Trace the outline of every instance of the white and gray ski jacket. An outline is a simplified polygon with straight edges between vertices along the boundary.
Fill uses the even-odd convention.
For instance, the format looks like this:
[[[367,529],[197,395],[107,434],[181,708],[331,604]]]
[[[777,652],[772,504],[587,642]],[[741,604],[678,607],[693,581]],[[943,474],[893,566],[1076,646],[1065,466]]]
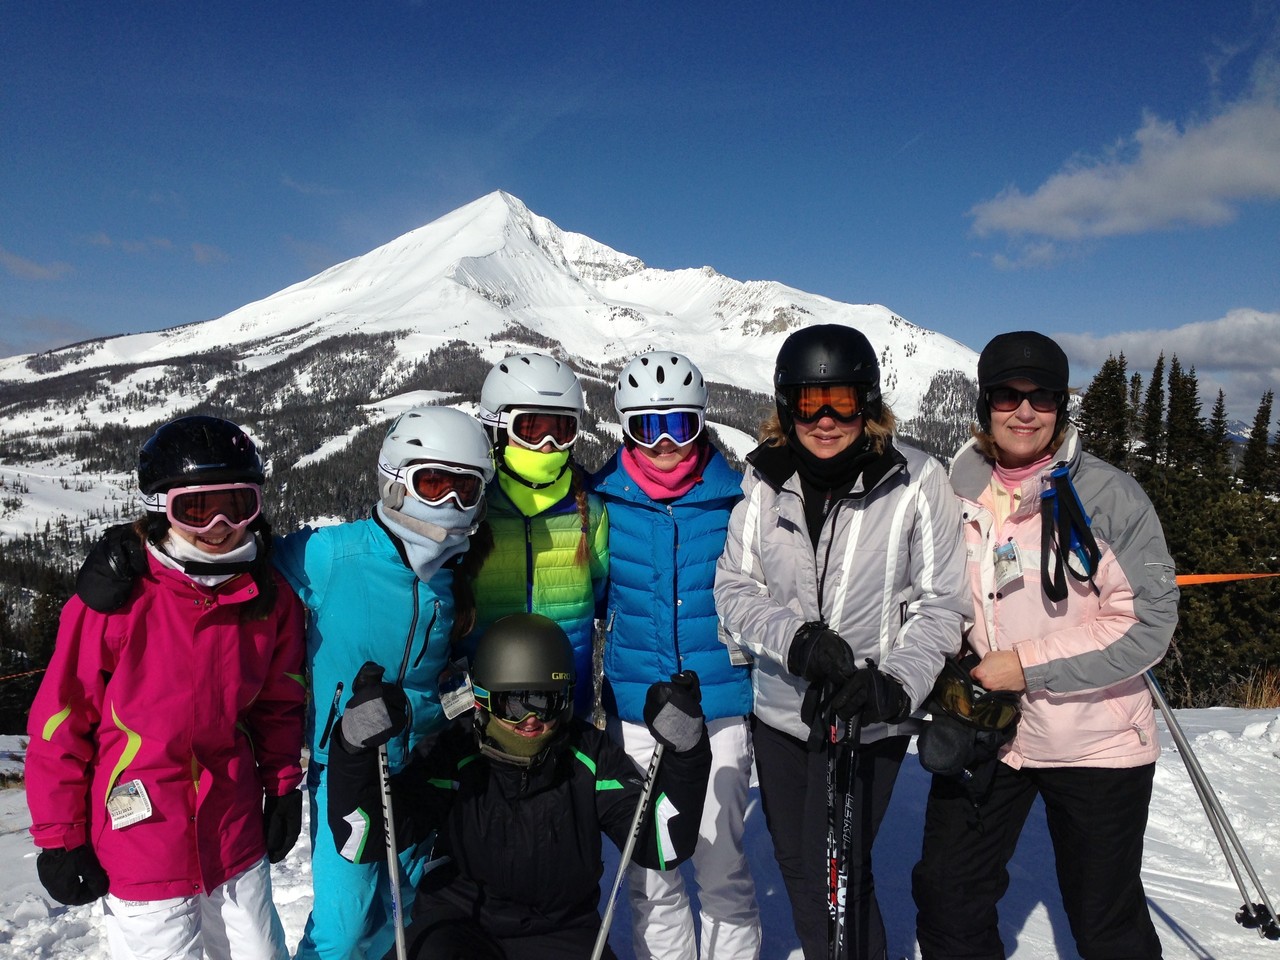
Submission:
[[[810,734],[800,716],[807,683],[786,670],[790,647],[797,630],[808,621],[822,621],[847,641],[860,668],[868,658],[903,685],[915,712],[929,695],[946,655],[958,651],[964,624],[971,612],[960,517],[945,471],[937,461],[915,448],[890,446],[884,455],[890,463],[868,490],[859,481],[850,493],[833,504],[823,524],[816,552],[808,531],[799,476],[761,469],[766,446],[751,453],[743,483],[744,498],[731,515],[726,546],[718,564],[715,588],[716,606],[731,641],[754,653],[754,713],[763,723],[803,740]],[[863,728],[863,743],[920,730],[919,720],[915,716],[898,725],[878,724]]]

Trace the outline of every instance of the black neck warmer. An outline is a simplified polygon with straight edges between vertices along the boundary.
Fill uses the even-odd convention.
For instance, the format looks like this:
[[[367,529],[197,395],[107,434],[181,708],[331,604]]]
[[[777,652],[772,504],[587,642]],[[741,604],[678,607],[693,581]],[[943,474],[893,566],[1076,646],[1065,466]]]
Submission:
[[[831,458],[820,458],[805,448],[792,430],[787,436],[787,446],[801,483],[807,525],[811,540],[816,548],[823,523],[833,504],[851,490],[866,470],[879,456],[871,446],[865,431],[847,448]]]

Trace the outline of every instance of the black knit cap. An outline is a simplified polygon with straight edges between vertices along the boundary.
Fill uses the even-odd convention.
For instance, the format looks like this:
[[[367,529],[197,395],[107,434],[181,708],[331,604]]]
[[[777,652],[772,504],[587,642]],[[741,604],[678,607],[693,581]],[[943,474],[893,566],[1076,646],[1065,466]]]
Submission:
[[[1049,337],[1034,331],[1019,331],[996,335],[982,351],[978,361],[978,377],[979,391],[984,394],[991,387],[1021,379],[1029,381],[1039,387],[1062,393],[1068,391],[1069,371],[1068,358],[1059,345]]]

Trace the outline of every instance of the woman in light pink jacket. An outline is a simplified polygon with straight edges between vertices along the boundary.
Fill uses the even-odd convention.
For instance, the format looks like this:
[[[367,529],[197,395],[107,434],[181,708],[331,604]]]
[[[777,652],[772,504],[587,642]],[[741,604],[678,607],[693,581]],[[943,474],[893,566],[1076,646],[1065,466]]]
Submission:
[[[956,456],[950,474],[963,514],[975,621],[966,641],[981,660],[972,677],[986,689],[1018,692],[1022,718],[981,793],[957,778],[935,775],[928,800],[922,858],[913,872],[918,938],[924,960],[1004,958],[996,907],[1010,880],[1006,868],[1034,799],[1042,797],[1054,850],[1058,885],[1081,958],[1160,958],[1162,949],[1148,913],[1140,875],[1142,847],[1158,747],[1151,699],[1142,674],[1164,656],[1176,624],[1178,592],[1162,529],[1149,500],[1130,476],[1081,450],[1079,436],[1067,420],[1068,361],[1056,342],[1036,332],[1016,332],[994,337],[979,357],[978,433]]]

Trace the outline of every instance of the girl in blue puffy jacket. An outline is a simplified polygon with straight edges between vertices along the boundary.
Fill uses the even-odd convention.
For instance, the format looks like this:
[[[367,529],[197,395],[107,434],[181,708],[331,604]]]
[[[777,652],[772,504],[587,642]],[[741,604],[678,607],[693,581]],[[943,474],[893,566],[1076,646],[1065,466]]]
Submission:
[[[707,389],[700,371],[687,357],[670,351],[641,354],[624,367],[615,391],[615,405],[622,423],[623,445],[593,480],[594,489],[606,504],[610,526],[610,562],[605,620],[604,701],[611,722],[629,755],[643,767],[648,764],[656,743],[642,721],[647,687],[683,670],[694,670],[699,677],[712,751],[712,771],[693,862],[700,906],[701,950],[695,933],[689,898],[680,872],[632,868],[629,879],[636,955],[672,960],[754,960],[760,953],[760,924],[753,882],[743,851],[742,840],[752,762],[748,717],[752,695],[749,663],[721,640],[713,593],[716,564],[723,547],[731,509],[741,499],[740,476],[712,444],[704,431]]]

